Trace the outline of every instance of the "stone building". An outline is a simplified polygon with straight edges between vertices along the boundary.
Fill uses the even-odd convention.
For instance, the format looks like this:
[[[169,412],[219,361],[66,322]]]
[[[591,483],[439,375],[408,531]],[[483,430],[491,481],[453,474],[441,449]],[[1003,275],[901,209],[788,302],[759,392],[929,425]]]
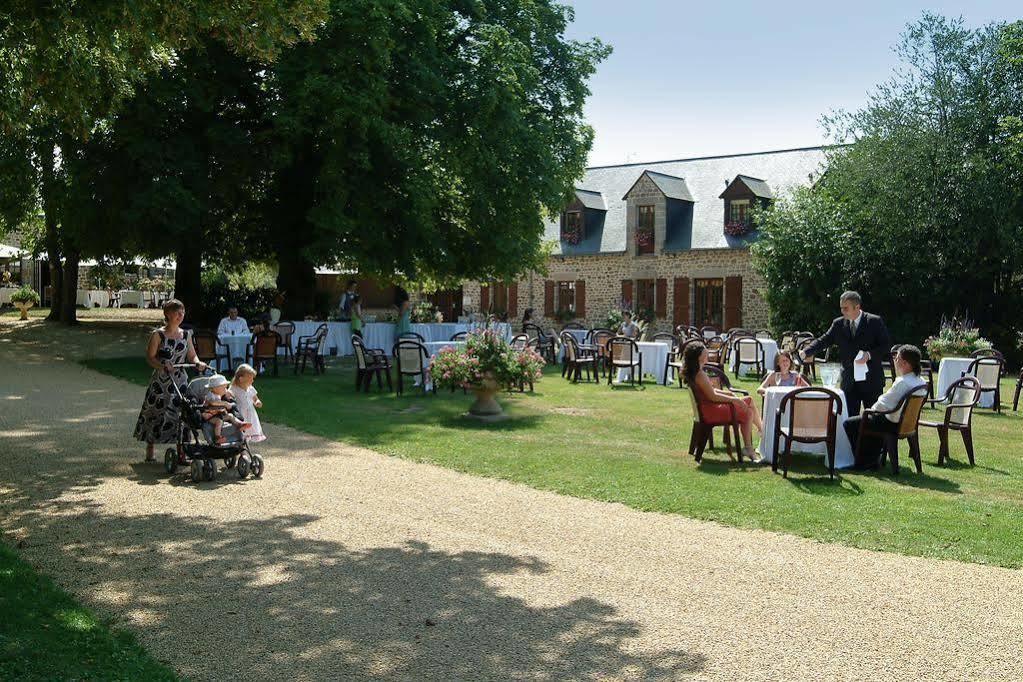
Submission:
[[[767,326],[768,312],[761,295],[765,282],[752,270],[748,246],[758,236],[749,216],[754,205],[765,205],[790,188],[814,183],[824,171],[825,147],[810,148],[589,168],[581,180],[573,198],[558,220],[546,224],[545,238],[556,243],[545,275],[532,274],[517,282],[466,283],[461,291],[464,311],[492,311],[518,321],[527,307],[555,327],[574,318],[590,326],[602,325],[612,308],[626,307],[652,318],[654,329],[667,330],[679,324],[760,327]]]

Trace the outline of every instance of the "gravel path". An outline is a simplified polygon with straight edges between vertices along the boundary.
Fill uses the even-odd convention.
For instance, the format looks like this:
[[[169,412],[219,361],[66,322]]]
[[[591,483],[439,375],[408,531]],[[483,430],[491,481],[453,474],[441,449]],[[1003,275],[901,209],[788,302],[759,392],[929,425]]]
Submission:
[[[142,450],[130,439],[142,389],[61,361],[19,363],[18,343],[0,343],[0,526],[9,542],[23,542],[23,555],[92,607],[136,632],[154,655],[196,679],[825,679],[1022,679],[1023,675],[1023,572],[858,550],[773,533],[748,531],[553,494],[384,456],[270,424],[265,479],[240,482],[231,473],[199,487],[140,462]]]

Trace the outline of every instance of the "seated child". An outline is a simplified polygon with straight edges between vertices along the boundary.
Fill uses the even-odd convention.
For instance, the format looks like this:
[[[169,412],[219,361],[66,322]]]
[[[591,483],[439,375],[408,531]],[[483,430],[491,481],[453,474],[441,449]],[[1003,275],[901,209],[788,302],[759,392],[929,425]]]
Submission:
[[[236,408],[234,398],[228,391],[228,381],[223,375],[215,374],[209,380],[202,410],[202,418],[213,426],[214,434],[214,442],[219,445],[227,440],[221,433],[224,421],[232,424],[241,431],[250,428],[251,424],[238,418],[233,412]]]

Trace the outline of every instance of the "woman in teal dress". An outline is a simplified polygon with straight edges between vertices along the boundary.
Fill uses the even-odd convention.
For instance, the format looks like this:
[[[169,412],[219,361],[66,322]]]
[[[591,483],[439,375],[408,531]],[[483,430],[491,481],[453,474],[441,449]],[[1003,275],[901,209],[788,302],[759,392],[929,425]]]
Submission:
[[[395,338],[400,338],[402,334],[411,332],[411,322],[410,318],[411,312],[411,306],[409,294],[404,289],[399,287],[397,291],[395,303],[398,309],[398,319],[395,332]]]

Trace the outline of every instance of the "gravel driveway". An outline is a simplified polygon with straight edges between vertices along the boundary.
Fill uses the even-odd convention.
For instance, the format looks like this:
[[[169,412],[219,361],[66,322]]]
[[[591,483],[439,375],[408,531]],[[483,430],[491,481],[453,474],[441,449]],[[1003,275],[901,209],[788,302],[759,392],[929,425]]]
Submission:
[[[1022,679],[1023,675],[1023,572],[859,550],[777,534],[739,529],[559,495],[384,456],[269,424],[264,479],[239,481],[231,474],[198,486],[141,463],[142,449],[130,439],[143,389],[37,353],[27,359],[9,339],[0,351],[0,525],[8,542],[24,541],[23,556],[92,607],[135,632],[154,655],[197,679],[772,679]]]

